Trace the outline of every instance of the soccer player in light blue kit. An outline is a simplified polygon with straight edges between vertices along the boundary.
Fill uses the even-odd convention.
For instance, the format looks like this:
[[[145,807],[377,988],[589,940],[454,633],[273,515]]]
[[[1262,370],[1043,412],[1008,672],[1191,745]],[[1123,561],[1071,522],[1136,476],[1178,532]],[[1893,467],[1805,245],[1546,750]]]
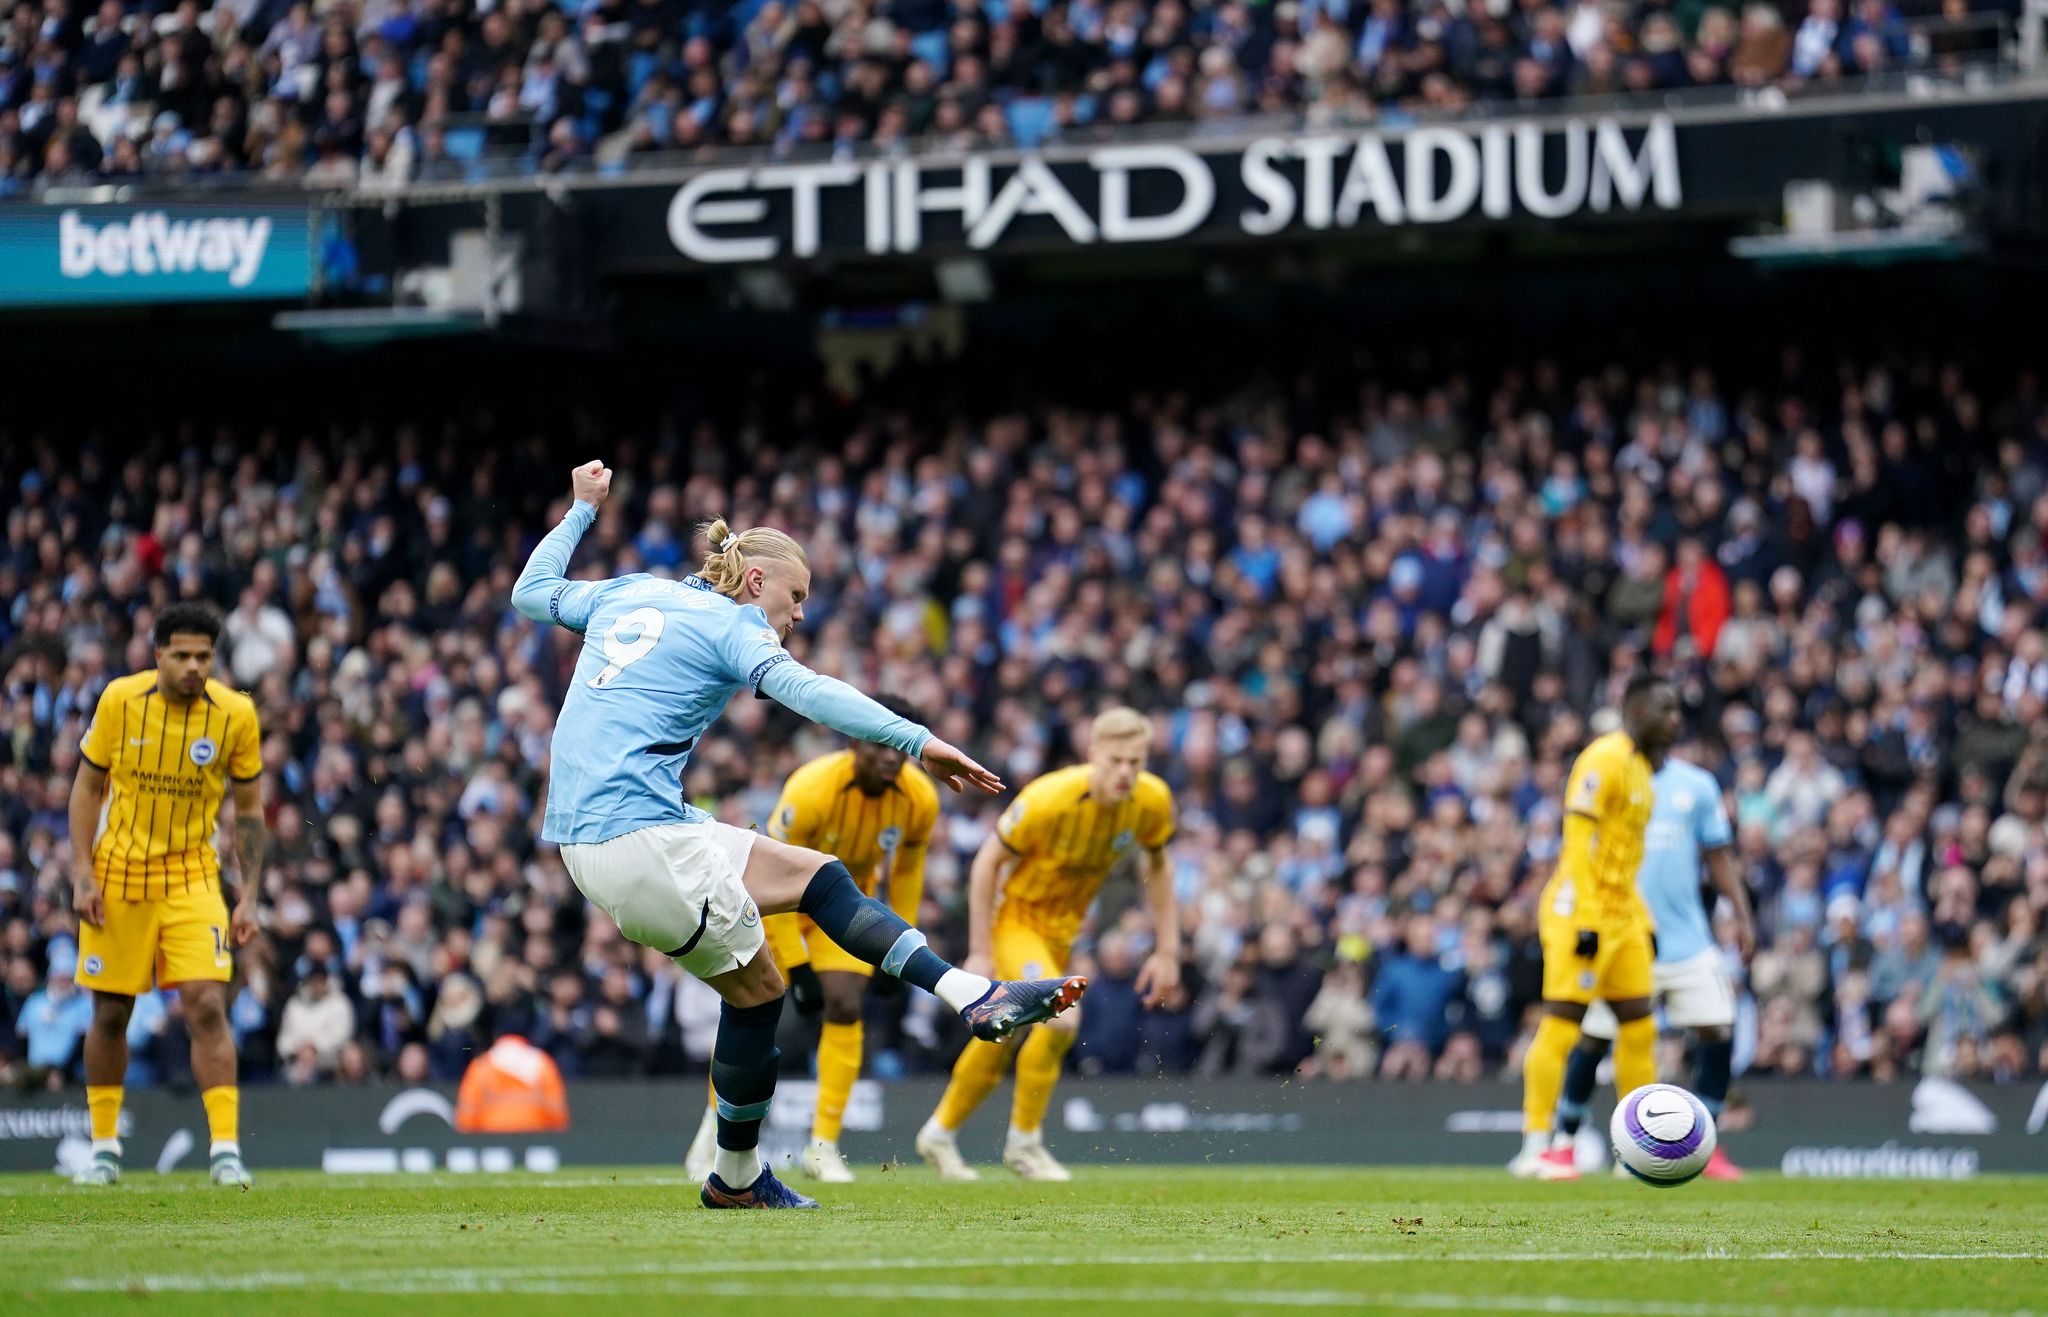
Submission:
[[[569,560],[609,492],[611,472],[599,461],[572,471],[573,502],[565,518],[537,546],[512,593],[520,614],[583,634],[585,642],[554,731],[543,839],[556,843],[577,888],[635,942],[658,949],[717,990],[724,1001],[711,1071],[718,1122],[718,1157],[699,1197],[711,1208],[815,1208],[816,1201],[787,1188],[761,1163],[757,1140],[775,1088],[779,1054],[773,1042],[786,985],[764,948],[761,915],[800,911],[846,951],[934,994],[959,1013],[975,1037],[995,1040],[1066,1011],[1086,990],[1084,977],[996,983],[949,966],[888,905],[863,895],[844,865],[830,856],[718,822],[683,799],[681,779],[693,747],[735,694],[747,688],[854,738],[892,747],[918,759],[933,777],[955,789],[1002,790],[1000,779],[967,755],[843,683],[794,662],[782,645],[802,617],[811,575],[802,547],[782,532],[761,527],[734,535],[722,519],[707,527],[712,550],[698,573],[677,582],[640,574],[590,582],[566,579]]]
[[[1653,776],[1654,803],[1637,884],[1654,926],[1653,999],[1662,1005],[1666,1026],[1693,1029],[1697,1037],[1695,1093],[1718,1120],[1730,1082],[1736,1000],[1713,930],[1701,879],[1701,861],[1733,912],[1738,949],[1746,962],[1754,948],[1753,915],[1733,850],[1733,833],[1717,780],[1702,767],[1668,754]],[[1559,1145],[1569,1149],[1583,1120],[1596,1083],[1595,1074],[1615,1035],[1615,1018],[1604,1002],[1595,1002],[1587,1011],[1580,1038],[1569,1058],[1555,1123]],[[1741,1173],[1718,1146],[1704,1175],[1719,1179],[1740,1179]]]

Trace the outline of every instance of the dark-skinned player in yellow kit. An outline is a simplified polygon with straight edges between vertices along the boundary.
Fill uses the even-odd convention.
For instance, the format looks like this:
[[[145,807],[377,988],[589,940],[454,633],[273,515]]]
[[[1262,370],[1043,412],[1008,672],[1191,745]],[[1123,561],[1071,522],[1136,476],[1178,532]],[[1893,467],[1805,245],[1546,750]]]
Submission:
[[[253,701],[211,677],[221,617],[206,604],[180,601],[157,613],[152,633],[157,667],[114,680],[103,691],[84,739],[69,804],[74,909],[81,921],[79,983],[93,993],[93,1020],[83,1045],[93,1146],[90,1164],[75,1177],[80,1184],[112,1185],[121,1178],[119,1118],[128,1059],[126,1032],[135,997],[156,987],[176,987],[190,1037],[192,1074],[201,1092],[211,1136],[211,1182],[246,1189],[252,1183],[238,1144],[237,1054],[226,1014],[234,951],[257,933],[256,888],[266,841],[259,782],[261,734]],[[231,913],[223,894],[221,864],[213,843],[223,801],[232,790],[243,889]]]
[[[1653,805],[1652,765],[1677,739],[1682,726],[1676,694],[1669,685],[1644,674],[1630,680],[1622,704],[1623,728],[1592,741],[1576,759],[1566,785],[1561,845],[1556,867],[1540,898],[1539,934],[1543,952],[1544,1014],[1524,1060],[1525,1130],[1547,1134],[1563,1082],[1565,1066],[1589,1004],[1597,998],[1609,1003],[1618,1022],[1614,1059],[1616,1089],[1621,1096],[1655,1081],[1655,1025],[1651,1015],[1652,923],[1636,885]]]

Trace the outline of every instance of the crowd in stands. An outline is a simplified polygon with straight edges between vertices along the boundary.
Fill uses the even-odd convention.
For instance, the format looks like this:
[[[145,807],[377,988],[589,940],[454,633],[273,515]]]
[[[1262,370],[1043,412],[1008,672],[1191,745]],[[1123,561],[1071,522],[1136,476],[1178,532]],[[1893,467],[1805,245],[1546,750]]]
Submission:
[[[1817,0],[1279,0],[588,0],[575,5],[524,0],[8,0],[0,28],[0,195],[47,183],[246,174],[325,187],[466,177],[483,155],[510,155],[539,170],[620,166],[638,153],[730,148],[888,151],[921,140],[957,150],[1089,139],[1138,123],[1199,125],[1268,112],[1320,126],[1359,125],[1589,96],[1720,86],[1800,88],[1914,67],[1944,71],[1996,56],[2008,27],[2003,0]]]
[[[1758,909],[1761,948],[1745,966],[1722,928],[1742,1002],[1736,1064],[1747,1075],[2023,1079],[2048,1069],[2048,398],[2035,374],[1982,379],[1933,359],[1821,360],[1787,348],[1779,370],[1727,378],[1714,364],[1438,372],[1414,389],[1368,370],[1199,401],[1162,389],[1108,409],[957,412],[917,382],[862,405],[808,391],[763,393],[744,428],[648,414],[591,420],[574,443],[522,430],[516,410],[441,413],[423,396],[416,421],[240,430],[195,423],[127,439],[21,432],[0,436],[0,747],[0,1064],[15,1084],[74,1084],[85,1020],[67,875],[66,800],[96,696],[109,678],[150,665],[149,620],[169,599],[209,598],[226,612],[218,672],[259,704],[269,833],[263,934],[242,953],[231,1013],[248,1083],[449,1082],[497,1035],[521,1034],[576,1077],[677,1073],[705,1065],[717,999],[585,906],[539,829],[552,724],[579,640],[514,614],[507,596],[530,547],[566,508],[568,468],[602,443],[618,477],[575,571],[688,573],[704,519],[782,526],[809,546],[815,584],[792,652],[821,670],[900,695],[1015,786],[1077,757],[1092,713],[1124,701],[1155,718],[1154,765],[1178,794],[1172,860],[1189,955],[1186,1000],[1145,1013],[1131,985],[1154,934],[1129,876],[1112,877],[1079,948],[1090,989],[1078,1070],[1475,1080],[1514,1072],[1541,983],[1533,903],[1557,851],[1565,772],[1644,663],[1676,682],[1689,726],[1681,751],[1720,777]],[[837,740],[766,702],[739,700],[693,754],[685,791],[736,824],[765,819],[786,773]],[[964,953],[964,869],[1002,802],[947,797],[922,916],[942,952]],[[915,991],[873,1003],[871,1066],[882,1076],[946,1066],[962,1035],[933,999]],[[136,1082],[190,1080],[176,994],[145,997],[131,1027]]]

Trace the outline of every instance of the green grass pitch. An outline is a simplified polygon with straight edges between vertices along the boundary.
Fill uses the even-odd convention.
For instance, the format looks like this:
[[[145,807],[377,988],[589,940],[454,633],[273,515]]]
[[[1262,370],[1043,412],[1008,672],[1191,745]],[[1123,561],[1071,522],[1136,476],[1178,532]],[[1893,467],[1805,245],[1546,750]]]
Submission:
[[[851,1317],[856,1314],[1206,1314],[1310,1311],[1590,1313],[1655,1317],[1870,1317],[1903,1313],[1986,1314],[2048,1309],[2048,1180],[1992,1177],[1966,1182],[1814,1182],[1767,1176],[1664,1192],[1602,1178],[1569,1185],[1522,1184],[1495,1170],[1082,1167],[1071,1185],[1021,1184],[996,1169],[979,1185],[943,1185],[921,1170],[868,1168],[859,1184],[828,1189],[820,1213],[705,1212],[677,1173],[574,1169],[555,1176],[342,1177],[261,1171],[255,1192],[212,1189],[196,1174],[135,1173],[116,1189],[76,1189],[53,1178],[0,1177],[0,1310],[12,1313],[390,1313],[739,1312]]]

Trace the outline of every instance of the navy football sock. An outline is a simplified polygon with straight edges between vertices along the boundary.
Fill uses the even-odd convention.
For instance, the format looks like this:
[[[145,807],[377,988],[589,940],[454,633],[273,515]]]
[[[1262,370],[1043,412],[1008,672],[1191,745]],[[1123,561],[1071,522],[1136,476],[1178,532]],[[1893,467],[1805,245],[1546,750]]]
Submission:
[[[1606,1050],[1606,1043],[1583,1037],[1568,1055],[1563,1087],[1557,1106],[1556,1125],[1561,1133],[1575,1137],[1583,1123],[1597,1080],[1598,1065]]]
[[[927,948],[926,939],[885,904],[863,894],[843,863],[834,860],[817,870],[799,902],[798,909],[839,946],[855,956],[910,984],[934,993],[950,966]]]
[[[784,1000],[780,996],[765,1004],[743,1008],[723,1004],[713,1053],[712,1084],[717,1115],[717,1142],[720,1149],[742,1151],[758,1147],[760,1125],[768,1112],[776,1085],[780,1053],[774,1040]]]
[[[1718,1121],[1731,1082],[1733,1041],[1728,1039],[1717,1041],[1701,1041],[1698,1046],[1695,1084],[1697,1095],[1710,1114]]]

